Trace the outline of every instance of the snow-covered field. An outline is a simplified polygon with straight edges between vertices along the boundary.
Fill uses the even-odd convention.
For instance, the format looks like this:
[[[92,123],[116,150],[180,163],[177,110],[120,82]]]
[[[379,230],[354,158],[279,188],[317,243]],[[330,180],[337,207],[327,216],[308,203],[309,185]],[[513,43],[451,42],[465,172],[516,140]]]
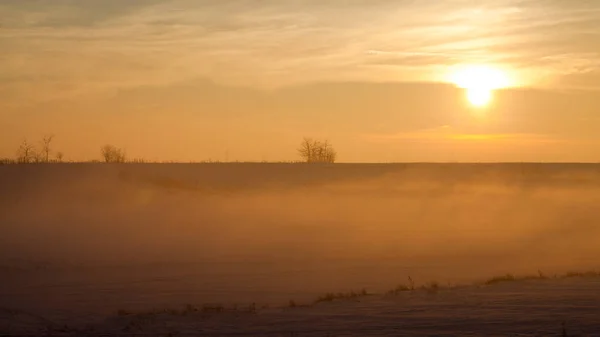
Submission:
[[[429,164],[391,165],[342,164],[333,166],[276,164],[138,164],[125,165],[73,164],[63,165],[0,166],[0,334],[53,332],[76,335],[113,334],[294,336],[449,335],[561,335],[563,320],[569,335],[600,335],[600,278],[577,278],[517,281],[484,286],[453,287],[385,295],[387,291],[412,279],[417,287],[435,280],[441,284],[468,284],[497,275],[560,274],[570,271],[598,270],[600,266],[600,165],[504,165]],[[362,289],[377,295],[312,304],[317,297],[329,292],[344,292]],[[227,309],[217,313],[204,305]],[[291,309],[290,300],[299,306]]]
[[[297,307],[253,308],[248,306],[228,307],[219,312],[215,306],[192,306],[163,310],[153,310],[136,313],[125,312],[102,318],[93,323],[62,325],[25,312],[0,310],[2,333],[84,336],[187,336],[191,335],[206,336],[566,336],[600,336],[600,278],[583,278],[522,281],[485,286],[470,286],[432,291],[420,290],[400,293],[396,295],[374,295]]]

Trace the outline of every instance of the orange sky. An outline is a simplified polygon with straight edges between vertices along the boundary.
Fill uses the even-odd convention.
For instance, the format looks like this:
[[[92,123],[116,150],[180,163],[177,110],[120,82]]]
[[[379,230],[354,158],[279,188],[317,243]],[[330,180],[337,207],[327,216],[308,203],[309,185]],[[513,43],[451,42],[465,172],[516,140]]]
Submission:
[[[577,0],[418,1],[390,0],[275,1],[141,0],[35,1],[7,0],[0,3],[0,157],[12,157],[24,138],[35,144],[45,133],[56,134],[54,148],[64,152],[67,160],[100,159],[100,147],[108,142],[126,149],[129,156],[157,160],[297,160],[296,149],[303,136],[328,138],[338,150],[340,162],[443,161],[600,161],[600,2]],[[446,81],[455,66],[481,63],[505,69],[514,80],[511,87],[496,91],[491,105],[480,110],[468,105],[463,90]]]

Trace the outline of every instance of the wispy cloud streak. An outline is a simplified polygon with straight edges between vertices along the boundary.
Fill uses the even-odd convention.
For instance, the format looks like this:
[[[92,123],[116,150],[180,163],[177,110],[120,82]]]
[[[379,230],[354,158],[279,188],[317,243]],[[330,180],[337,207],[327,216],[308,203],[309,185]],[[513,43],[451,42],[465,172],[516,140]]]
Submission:
[[[31,81],[64,84],[62,91],[69,95],[68,87],[84,87],[88,90],[136,86],[151,83],[167,84],[197,77],[209,77],[221,82],[273,86],[307,81],[357,79],[371,81],[390,81],[439,80],[445,68],[457,63],[476,62],[499,63],[521,73],[523,83],[536,84],[538,78],[555,78],[565,75],[579,74],[596,75],[600,68],[600,3],[579,0],[563,1],[539,0],[501,0],[485,5],[462,0],[444,1],[274,1],[202,1],[168,0],[108,1],[92,0],[77,2],[62,0],[51,2],[5,1],[0,5],[1,23],[0,37],[3,50],[0,85],[4,88],[25,86]]]

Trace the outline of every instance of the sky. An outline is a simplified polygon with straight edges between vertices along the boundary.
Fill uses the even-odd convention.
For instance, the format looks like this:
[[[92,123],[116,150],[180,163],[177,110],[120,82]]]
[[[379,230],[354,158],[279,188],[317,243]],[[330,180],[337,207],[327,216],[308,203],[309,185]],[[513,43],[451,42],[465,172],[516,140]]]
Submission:
[[[600,161],[600,1],[590,0],[447,0],[228,0],[0,0],[0,157],[14,157],[18,147],[25,139],[35,145],[46,134],[55,134],[53,148],[69,160],[100,159],[100,147],[109,143],[125,149],[129,158],[164,161],[237,160],[246,161],[285,161],[299,159],[296,150],[304,136],[329,140],[337,150],[341,162],[467,161],[472,162],[523,161]],[[501,70],[510,80],[509,86],[494,91],[491,103],[484,107],[474,107],[465,99],[465,90],[449,80],[458,68],[479,64]]]

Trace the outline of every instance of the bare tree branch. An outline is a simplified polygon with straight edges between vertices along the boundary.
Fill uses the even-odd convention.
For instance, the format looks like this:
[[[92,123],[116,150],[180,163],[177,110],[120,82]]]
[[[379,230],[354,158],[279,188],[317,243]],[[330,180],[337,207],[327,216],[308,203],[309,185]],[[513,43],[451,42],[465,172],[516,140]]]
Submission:
[[[47,163],[49,162],[49,156],[51,152],[51,148],[50,146],[52,141],[54,137],[54,135],[47,135],[42,138],[41,144],[42,142],[41,155],[43,155],[43,161]]]
[[[33,145],[27,142],[27,140],[24,140],[17,150],[17,162],[20,163],[30,163],[35,161],[38,156],[37,155],[35,149]]]

